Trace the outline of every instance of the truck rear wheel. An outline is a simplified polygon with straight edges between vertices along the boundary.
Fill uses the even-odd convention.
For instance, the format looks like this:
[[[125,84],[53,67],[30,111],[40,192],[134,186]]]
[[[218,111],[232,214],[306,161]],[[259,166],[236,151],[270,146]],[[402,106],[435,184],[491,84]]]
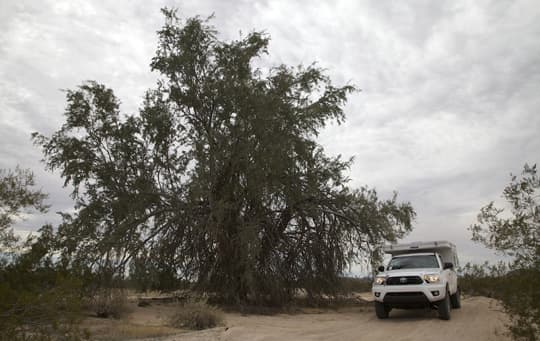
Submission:
[[[380,319],[385,319],[389,317],[389,314],[390,308],[386,307],[383,303],[375,301],[375,306],[376,316]]]
[[[450,320],[450,295],[448,291],[447,291],[446,295],[443,301],[441,301],[438,305],[438,314],[440,319],[445,320]]]
[[[461,308],[460,295],[460,289],[458,288],[455,294],[451,295],[450,298],[451,302],[451,306],[453,309],[457,309]]]

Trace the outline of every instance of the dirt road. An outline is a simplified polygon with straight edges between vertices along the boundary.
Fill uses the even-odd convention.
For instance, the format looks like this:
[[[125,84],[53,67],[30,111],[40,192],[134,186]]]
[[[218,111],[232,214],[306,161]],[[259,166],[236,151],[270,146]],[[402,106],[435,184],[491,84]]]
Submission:
[[[452,311],[452,319],[448,321],[439,320],[435,311],[414,310],[416,311],[392,310],[389,320],[377,320],[372,308],[352,308],[344,311],[316,314],[305,314],[266,316],[243,316],[239,314],[226,314],[226,327],[222,327],[204,331],[179,334],[159,340],[191,340],[195,341],[212,340],[253,340],[266,341],[275,340],[279,341],[292,340],[382,340],[403,341],[434,340],[442,341],[447,340],[457,340],[462,341],[509,340],[504,334],[504,323],[508,320],[496,301],[483,297],[470,297],[462,300],[462,309]]]

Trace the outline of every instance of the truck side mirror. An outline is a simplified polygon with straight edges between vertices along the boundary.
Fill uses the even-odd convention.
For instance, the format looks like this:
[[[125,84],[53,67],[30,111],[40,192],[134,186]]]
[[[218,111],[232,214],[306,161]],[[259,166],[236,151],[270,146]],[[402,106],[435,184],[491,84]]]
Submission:
[[[377,270],[380,272],[384,272],[385,269],[384,266],[379,266]]]
[[[453,269],[454,267],[453,263],[449,262],[446,262],[445,264],[444,262],[443,269]]]

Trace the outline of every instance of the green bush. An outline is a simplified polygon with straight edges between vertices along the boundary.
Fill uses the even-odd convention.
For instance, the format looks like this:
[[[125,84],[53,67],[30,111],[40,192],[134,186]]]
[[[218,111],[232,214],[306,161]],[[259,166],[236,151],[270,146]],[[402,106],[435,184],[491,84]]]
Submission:
[[[510,316],[512,321],[509,327],[510,332],[515,340],[528,340],[532,341],[540,339],[540,269],[520,269],[509,273],[505,279],[505,285],[498,295],[503,303],[505,310]]]
[[[45,226],[40,230],[41,234],[39,238],[26,240],[26,248],[22,248],[9,259],[0,264],[0,340],[78,340],[88,338],[88,334],[78,328],[80,316],[82,281],[77,277],[53,263],[52,258],[48,253],[52,231],[51,226]]]
[[[209,305],[204,302],[189,302],[179,308],[179,310],[171,317],[170,325],[176,328],[182,328],[195,330],[199,330],[216,327],[224,322],[223,312],[219,309]]]
[[[461,275],[459,281],[461,292],[466,295],[475,296],[495,297],[499,295],[504,287],[507,285],[505,276],[508,272],[508,267],[503,263],[499,263],[496,265],[491,265],[486,262],[480,265],[467,263],[463,268],[459,269]]]
[[[80,281],[58,275],[48,283],[39,281],[42,276],[35,272],[24,274],[17,273],[10,271],[14,278],[25,278],[24,284],[15,285],[9,281],[0,281],[0,340],[76,340],[87,339],[89,336],[87,332],[79,329],[78,324],[80,317]]]

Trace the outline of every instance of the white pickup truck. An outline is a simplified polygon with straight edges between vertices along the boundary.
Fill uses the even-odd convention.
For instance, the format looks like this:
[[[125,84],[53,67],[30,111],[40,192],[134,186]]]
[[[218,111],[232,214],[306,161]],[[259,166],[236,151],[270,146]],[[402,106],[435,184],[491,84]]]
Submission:
[[[382,265],[378,270],[379,272],[375,277],[372,289],[375,301],[376,316],[381,319],[387,318],[392,308],[407,309],[430,307],[438,310],[439,318],[445,320],[450,320],[450,308],[460,308],[460,293],[457,274],[453,267],[458,267],[458,259],[455,245],[447,241],[432,241],[428,242],[417,242],[406,244],[391,245],[384,248],[384,252],[393,256],[385,269]]]

